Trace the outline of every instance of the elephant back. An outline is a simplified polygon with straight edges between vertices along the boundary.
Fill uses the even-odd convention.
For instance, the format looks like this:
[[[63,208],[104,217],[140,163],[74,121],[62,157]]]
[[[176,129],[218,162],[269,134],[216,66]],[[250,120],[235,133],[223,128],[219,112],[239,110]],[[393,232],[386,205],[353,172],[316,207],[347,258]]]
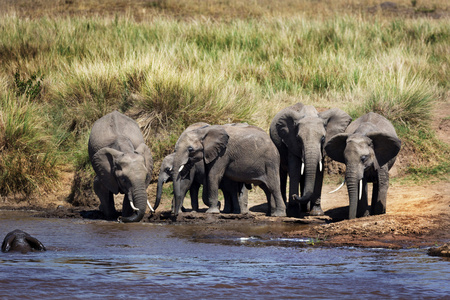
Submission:
[[[117,111],[113,111],[97,120],[92,127],[88,145],[89,155],[91,157],[99,150],[105,147],[109,147],[116,148],[115,145],[119,139],[127,141],[132,148],[136,149],[140,144],[144,143],[144,139],[138,124],[131,118]],[[122,140],[120,144],[124,144]]]

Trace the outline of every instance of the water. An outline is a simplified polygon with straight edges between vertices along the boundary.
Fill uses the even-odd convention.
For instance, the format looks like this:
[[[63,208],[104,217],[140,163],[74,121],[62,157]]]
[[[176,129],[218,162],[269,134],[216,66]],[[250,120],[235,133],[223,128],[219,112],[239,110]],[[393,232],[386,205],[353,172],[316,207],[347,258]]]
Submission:
[[[47,248],[47,252],[22,254],[16,253],[0,253],[0,299],[63,299],[67,298],[94,299],[159,299],[166,297],[181,299],[257,299],[265,298],[292,299],[307,297],[327,299],[334,298],[367,299],[394,298],[399,299],[448,298],[450,294],[450,261],[440,258],[426,256],[426,249],[402,250],[299,247],[306,242],[300,239],[283,241],[283,247],[257,238],[231,238],[227,240],[213,240],[206,242],[192,241],[187,233],[202,229],[199,225],[120,224],[102,221],[33,218],[22,212],[0,211],[0,230],[1,240],[10,230],[21,229],[38,238]],[[256,226],[248,230],[256,232],[265,228]]]

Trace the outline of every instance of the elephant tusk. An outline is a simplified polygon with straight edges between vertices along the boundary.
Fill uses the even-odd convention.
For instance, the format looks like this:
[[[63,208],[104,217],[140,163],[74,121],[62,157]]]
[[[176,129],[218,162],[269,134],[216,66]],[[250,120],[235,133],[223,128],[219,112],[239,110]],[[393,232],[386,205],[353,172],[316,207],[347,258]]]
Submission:
[[[155,211],[148,200],[147,199],[147,203],[149,207],[152,212],[156,212]]]
[[[319,170],[321,173],[323,168],[322,167],[322,162],[320,159],[319,164]]]
[[[362,178],[359,183],[359,200],[361,200],[362,196],[362,191],[363,185]]]
[[[183,164],[179,169],[178,172],[181,172],[183,170],[184,166]]]
[[[139,209],[135,207],[132,201],[130,201],[130,205],[133,210],[135,211],[139,211]]]
[[[304,173],[304,164],[302,161],[301,170],[301,175],[305,174]]]
[[[340,186],[334,190],[329,192],[329,194],[331,194],[337,191],[343,187],[345,183],[345,179]]]

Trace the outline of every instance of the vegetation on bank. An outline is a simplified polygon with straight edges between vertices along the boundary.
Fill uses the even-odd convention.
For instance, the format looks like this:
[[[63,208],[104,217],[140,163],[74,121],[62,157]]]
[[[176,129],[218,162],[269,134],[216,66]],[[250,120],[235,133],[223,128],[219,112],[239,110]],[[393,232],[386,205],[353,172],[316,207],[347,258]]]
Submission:
[[[130,115],[140,123],[156,163],[172,150],[178,136],[185,127],[194,122],[203,121],[210,123],[248,122],[267,129],[272,117],[281,109],[299,101],[321,108],[340,107],[356,117],[371,110],[384,115],[394,123],[406,149],[415,153],[417,160],[412,160],[406,170],[410,174],[442,177],[449,173],[449,147],[439,142],[430,128],[431,111],[434,105],[448,98],[450,79],[449,65],[450,25],[447,19],[407,19],[345,14],[318,18],[292,14],[287,16],[236,18],[222,21],[206,18],[183,20],[161,17],[138,21],[131,16],[95,17],[49,17],[25,18],[10,13],[0,19],[0,195],[19,193],[29,194],[36,190],[51,188],[57,180],[58,171],[69,166],[92,174],[87,156],[87,142],[90,128],[96,119],[115,109]],[[171,1],[152,1],[157,5],[170,5]]]

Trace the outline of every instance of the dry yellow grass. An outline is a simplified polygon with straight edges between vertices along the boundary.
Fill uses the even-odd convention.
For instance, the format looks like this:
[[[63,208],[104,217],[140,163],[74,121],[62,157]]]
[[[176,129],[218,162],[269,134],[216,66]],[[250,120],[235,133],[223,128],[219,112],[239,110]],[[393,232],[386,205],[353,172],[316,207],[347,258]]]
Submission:
[[[278,1],[268,0],[134,0],[19,0],[12,1],[8,0],[0,0],[0,11],[4,13],[15,13],[19,16],[32,18],[46,16],[54,17],[59,16],[114,16],[118,15],[132,17],[137,21],[147,21],[155,17],[173,17],[178,19],[207,18],[219,20],[243,19],[269,17],[288,17],[296,15],[303,15],[307,17],[329,17],[338,14],[379,14],[387,16],[405,16],[414,17],[428,15],[435,17],[449,16],[449,2],[445,0],[429,0],[425,1],[403,0],[388,1],[378,0],[348,0],[344,1],[322,0],[317,1],[305,0],[282,0]]]

